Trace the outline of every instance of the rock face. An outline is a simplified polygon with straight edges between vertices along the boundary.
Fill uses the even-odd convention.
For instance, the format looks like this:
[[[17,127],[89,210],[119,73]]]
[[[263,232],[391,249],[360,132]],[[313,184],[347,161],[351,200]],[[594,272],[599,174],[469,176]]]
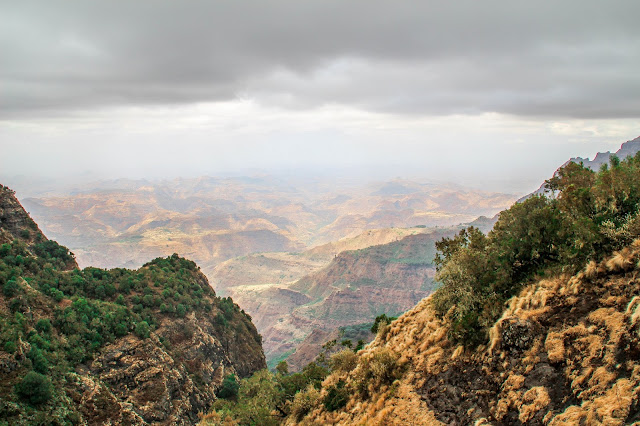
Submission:
[[[585,159],[580,157],[572,158],[569,161],[577,163],[582,163],[587,167],[597,172],[603,164],[608,164],[613,153],[608,152],[601,152],[597,153],[593,160]],[[614,153],[618,158],[622,160],[629,156],[635,156],[640,150],[640,137],[639,137],[622,144],[619,150]]]
[[[0,188],[0,418],[12,424],[39,424],[43,422],[55,424],[145,424],[188,425],[198,423],[199,414],[208,411],[225,376],[232,374],[242,378],[266,367],[260,336],[248,316],[229,298],[217,298],[201,270],[192,262],[175,255],[162,259],[155,259],[134,271],[124,269],[108,270],[93,268],[78,270],[75,261],[66,248],[46,239],[7,187]],[[21,393],[17,391],[28,375],[36,373],[40,384]]]
[[[300,305],[296,306],[277,323],[263,330],[265,350],[271,359],[277,359],[279,354],[291,353],[314,329],[329,333],[340,327],[357,325],[373,321],[376,316],[381,314],[396,315],[409,309],[434,289],[435,268],[432,263],[435,252],[434,243],[446,234],[455,232],[450,230],[408,236],[394,242],[359,250],[347,251],[338,254],[326,268],[302,278],[288,288],[306,296]],[[294,369],[300,362],[294,362]],[[305,359],[309,356],[297,357]],[[304,352],[310,352],[308,347]]]

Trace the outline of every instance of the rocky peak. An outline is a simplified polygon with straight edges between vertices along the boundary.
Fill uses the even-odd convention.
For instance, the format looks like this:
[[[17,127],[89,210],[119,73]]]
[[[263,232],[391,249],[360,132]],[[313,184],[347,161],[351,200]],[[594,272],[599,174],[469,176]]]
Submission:
[[[31,234],[40,235],[42,239],[46,239],[35,222],[31,218],[27,212],[23,208],[15,196],[15,192],[7,187],[0,185],[0,227],[2,231],[0,238],[4,239],[22,239],[20,240],[31,239]]]
[[[575,157],[570,159],[561,165],[559,169],[566,166],[568,163],[573,162],[579,164],[581,163],[585,166],[597,172],[603,164],[608,164],[612,155],[610,151],[598,152],[592,161],[587,158]],[[622,144],[619,150],[614,153],[621,161],[630,156],[635,156],[640,150],[640,136]],[[517,202],[521,202],[534,195],[539,195],[544,194],[546,190],[544,182],[537,190],[519,199]],[[553,173],[556,175],[557,171]]]

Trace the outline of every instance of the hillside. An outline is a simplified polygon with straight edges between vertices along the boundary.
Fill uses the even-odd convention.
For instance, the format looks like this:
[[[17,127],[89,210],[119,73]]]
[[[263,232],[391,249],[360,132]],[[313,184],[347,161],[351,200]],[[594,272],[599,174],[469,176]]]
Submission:
[[[447,338],[448,325],[436,316],[429,297],[398,319],[370,345],[358,354],[357,366],[351,371],[335,373],[322,384],[327,391],[341,381],[348,387],[359,391],[347,397],[344,408],[331,412],[320,404],[301,420],[293,418],[287,424],[430,424],[455,425],[478,424],[630,424],[640,420],[638,407],[640,383],[638,320],[640,292],[636,278],[640,247],[639,240],[634,246],[597,264],[590,264],[575,276],[561,276],[539,281],[524,288],[520,294],[510,300],[509,306],[491,330],[492,339],[488,344],[471,349],[456,345]]]
[[[443,286],[391,324],[380,327],[375,341],[357,353],[348,350],[331,359],[332,373],[325,379],[319,391],[309,388],[294,397],[286,424],[435,424],[449,425],[530,424],[637,424],[640,420],[640,342],[638,328],[640,289],[637,279],[640,260],[640,154],[622,161],[615,158],[597,173],[577,163],[569,163],[545,184],[558,195],[553,198],[533,197],[504,211],[488,236],[470,228],[437,243],[437,278]]]
[[[249,317],[230,300],[217,297],[195,263],[175,255],[153,260],[136,270],[118,269],[78,268],[72,253],[43,235],[8,188],[0,186],[0,358],[0,419],[11,424],[145,424],[149,423],[192,424],[198,420],[198,413],[209,409],[225,377],[231,374],[245,377],[266,366],[259,336]]]
[[[274,366],[279,361],[295,351],[298,345],[315,330],[331,332],[340,327],[370,322],[379,314],[397,315],[409,309],[434,289],[435,267],[433,263],[435,252],[435,242],[445,236],[453,235],[459,228],[438,229],[427,229],[392,242],[357,250],[348,250],[336,255],[326,267],[301,278],[297,281],[283,286],[262,285],[233,287],[233,296],[244,309],[252,315],[262,336],[265,353],[270,366]],[[316,344],[316,349],[319,353],[320,346]]]
[[[421,227],[412,228],[396,228],[374,229],[368,230],[356,236],[344,238],[314,247],[299,253],[281,252],[271,252],[251,254],[231,259],[220,264],[207,273],[211,284],[219,295],[233,295],[233,287],[246,286],[258,286],[269,284],[281,286],[292,283],[307,275],[326,267],[342,251],[363,249],[371,246],[384,244],[399,240],[405,236],[431,232],[431,228]]]
[[[441,229],[418,227],[369,230],[357,236],[322,245],[300,253],[266,253],[250,255],[225,262],[214,269],[212,283],[217,292],[231,295],[251,316],[263,338],[268,364],[272,367],[302,346],[303,357],[299,352],[291,366],[293,372],[310,361],[320,352],[322,343],[317,339],[306,341],[307,337],[332,334],[340,327],[370,322],[378,315],[384,313],[394,315],[405,311],[430,292],[436,267],[431,263],[435,253],[435,242],[445,236],[453,235],[460,227]],[[486,230],[494,223],[493,219],[481,218],[472,223]]]

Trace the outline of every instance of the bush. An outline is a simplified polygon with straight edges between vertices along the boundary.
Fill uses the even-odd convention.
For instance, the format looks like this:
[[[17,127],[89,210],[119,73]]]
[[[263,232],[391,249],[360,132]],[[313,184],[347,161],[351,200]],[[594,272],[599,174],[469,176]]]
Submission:
[[[221,387],[216,394],[219,398],[228,399],[234,398],[237,396],[238,392],[240,386],[234,374],[228,374],[223,380]]]
[[[309,385],[306,389],[295,394],[291,406],[291,414],[299,421],[315,407],[320,399],[320,393],[313,385]]]
[[[373,352],[370,362],[369,367],[373,377],[374,378],[381,383],[390,383],[398,377],[397,362],[398,356],[388,348],[382,348]]]
[[[41,350],[34,346],[33,345],[27,356],[31,360],[32,364],[34,370],[39,373],[46,374],[49,368],[49,364],[47,359]]]
[[[389,316],[385,315],[387,314],[383,314],[376,317],[372,326],[370,330],[374,334],[378,332],[378,330],[384,326],[389,324],[393,321],[397,319],[397,317]]]
[[[8,353],[12,354],[17,350],[17,346],[15,342],[13,341],[6,341],[4,345],[4,351],[8,352]]]
[[[327,393],[323,399],[323,403],[325,407],[328,411],[334,411],[341,408],[345,406],[347,402],[349,397],[349,393],[345,386],[345,382],[343,380],[339,380],[336,384],[328,388]]]
[[[138,337],[143,338],[148,338],[150,335],[150,328],[149,324],[145,321],[141,321],[136,324],[135,329],[135,333]]]
[[[402,376],[403,368],[397,364],[398,355],[389,349],[384,347],[376,349],[367,356],[361,357],[358,367],[355,372],[354,382],[357,388],[362,394],[366,394],[370,385],[377,386],[384,384],[389,384]]]
[[[34,405],[39,405],[47,402],[53,397],[53,389],[50,380],[45,376],[36,372],[30,371],[23,379],[22,381],[15,386],[16,394],[22,399]]]
[[[16,281],[13,278],[5,283],[2,290],[4,295],[9,298],[13,297],[19,292],[20,288]]]
[[[35,329],[42,333],[49,333],[51,329],[51,323],[49,319],[40,319],[36,324]]]
[[[345,349],[332,355],[329,362],[330,367],[332,371],[338,371],[347,372],[351,371],[356,367],[357,363],[357,356],[351,349]]]

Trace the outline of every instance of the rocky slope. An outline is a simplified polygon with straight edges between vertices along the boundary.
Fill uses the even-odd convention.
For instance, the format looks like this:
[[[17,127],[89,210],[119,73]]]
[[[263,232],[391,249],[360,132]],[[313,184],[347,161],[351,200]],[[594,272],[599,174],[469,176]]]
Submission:
[[[431,424],[435,425],[544,424],[558,425],[575,424],[636,424],[640,419],[640,367],[637,362],[640,351],[639,325],[640,311],[640,287],[637,279],[640,256],[640,240],[597,264],[592,262],[575,276],[562,275],[533,283],[512,299],[501,317],[491,330],[491,339],[488,344],[470,350],[454,344],[447,337],[447,324],[436,317],[428,297],[380,333],[372,344],[358,354],[358,365],[353,371],[335,373],[322,384],[325,390],[342,381],[353,389],[363,389],[349,395],[345,407],[332,412],[319,404],[305,418],[290,418],[288,424]],[[364,369],[378,366],[386,377],[373,375],[366,383],[362,383]]]
[[[193,424],[210,407],[225,376],[232,374],[245,377],[266,366],[259,336],[249,317],[230,300],[216,297],[206,278],[194,263],[174,255],[164,259],[156,259],[135,271],[123,269],[107,270],[94,268],[78,269],[72,254],[65,248],[45,238],[8,188],[0,186],[0,375],[0,419],[13,424],[34,424],[42,422],[104,424]]]

